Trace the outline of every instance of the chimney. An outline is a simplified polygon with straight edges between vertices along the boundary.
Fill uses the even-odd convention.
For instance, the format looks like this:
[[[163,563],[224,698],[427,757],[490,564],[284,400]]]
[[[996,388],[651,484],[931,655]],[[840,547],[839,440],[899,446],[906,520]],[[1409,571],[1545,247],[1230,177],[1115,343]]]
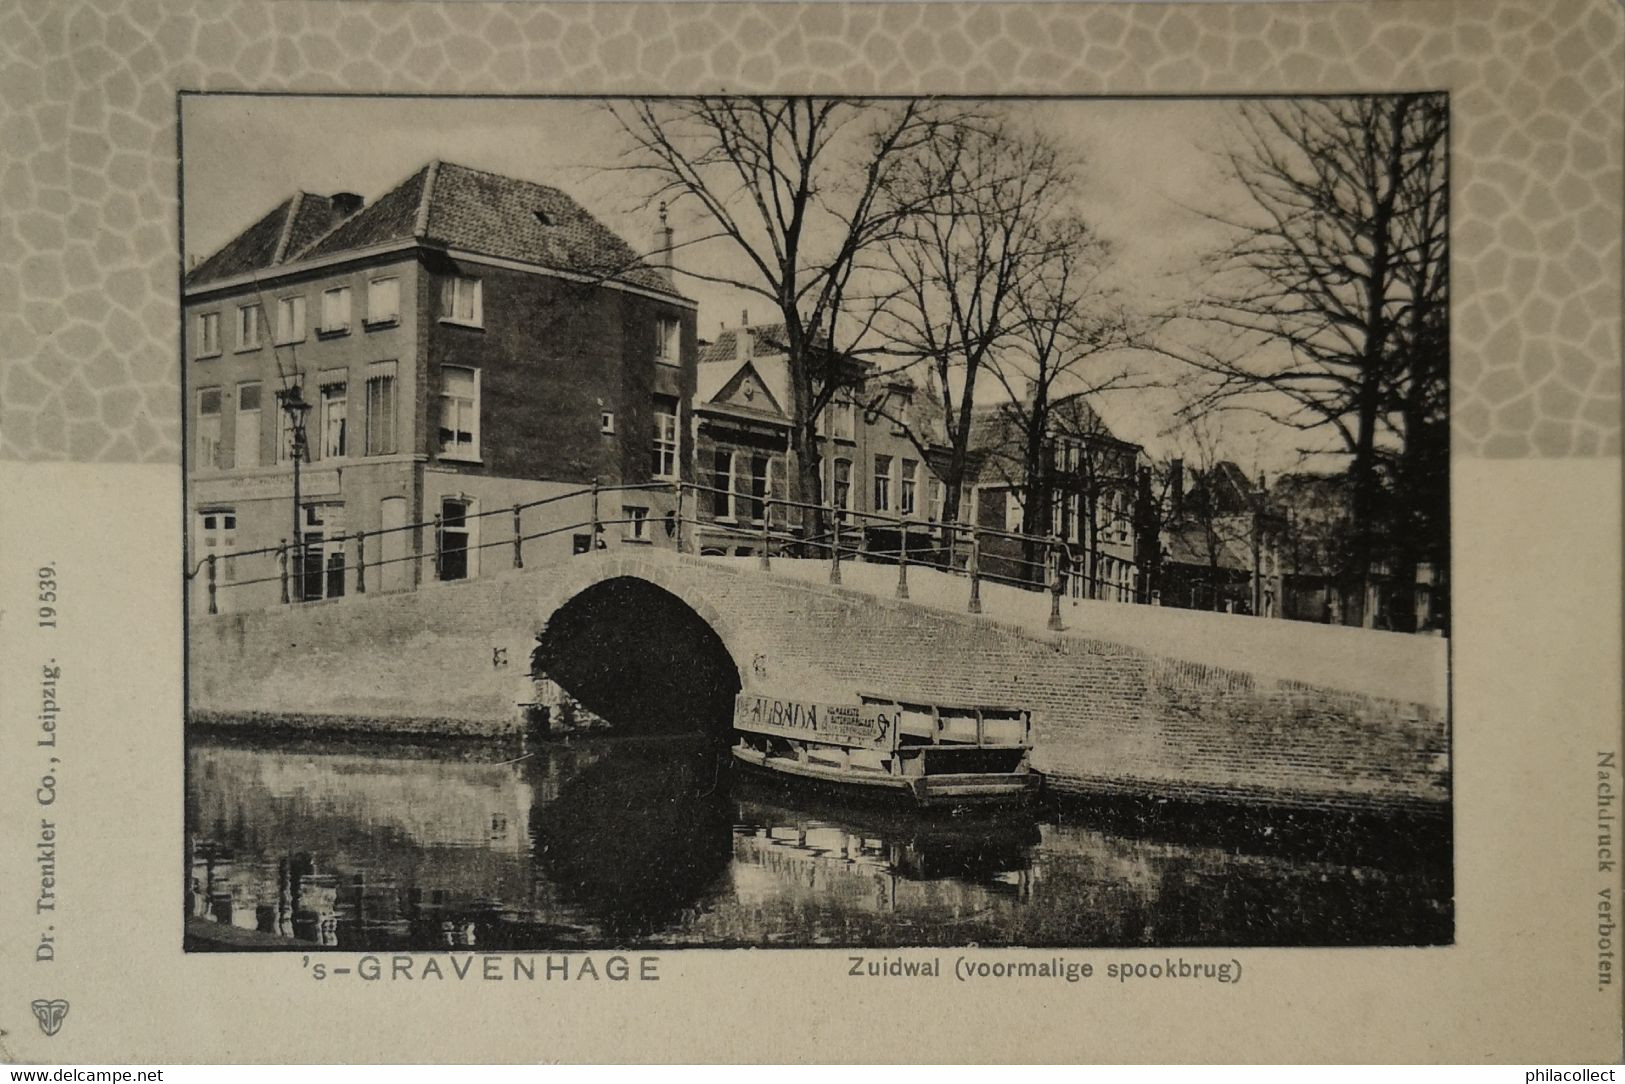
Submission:
[[[359,211],[364,203],[363,197],[355,193],[347,192],[336,192],[329,197],[331,210],[331,222],[335,224]]]
[[[659,225],[653,233],[649,262],[652,266],[670,271],[673,266],[672,253],[674,230],[668,225],[667,206],[663,200],[659,206]]]
[[[749,325],[748,309],[741,312],[741,324],[736,333],[736,360],[741,362],[749,360],[753,355],[753,335]]]
[[[1184,466],[1182,458],[1175,458],[1171,461],[1170,468],[1169,488],[1170,496],[1170,518],[1176,520],[1182,516],[1184,492]]]

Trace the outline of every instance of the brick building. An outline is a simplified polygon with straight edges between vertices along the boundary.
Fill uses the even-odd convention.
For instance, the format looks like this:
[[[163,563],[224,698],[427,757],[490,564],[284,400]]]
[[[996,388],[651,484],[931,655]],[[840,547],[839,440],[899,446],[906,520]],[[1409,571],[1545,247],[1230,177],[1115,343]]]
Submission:
[[[1136,514],[1141,447],[1116,437],[1082,393],[1059,399],[1050,405],[1037,476],[1030,476],[1026,446],[1030,406],[1014,407],[1004,404],[979,408],[973,413],[966,484],[970,522],[987,530],[1055,537],[1066,543],[1072,560],[1066,588],[1072,596],[1134,602],[1141,592]],[[1025,582],[1042,582],[1042,552],[1019,540],[985,535],[982,540],[983,570],[989,575]]]
[[[514,538],[593,517],[585,496],[513,514],[512,507],[598,482],[606,486],[660,483],[660,490],[605,494],[598,504],[602,520],[636,519],[604,529],[605,542],[666,543],[656,525],[674,503],[666,485],[683,477],[688,454],[682,446],[695,379],[695,303],[676,291],[670,267],[670,232],[661,224],[645,257],[556,188],[434,160],[368,205],[356,195],[295,193],[190,271],[183,282],[190,566],[217,555],[221,609],[253,608],[279,601],[278,557],[230,555],[293,541],[296,522],[304,554],[290,553],[291,596],[313,601],[358,589],[356,532],[389,532],[366,540],[366,590],[398,590],[512,566]],[[591,545],[579,531],[525,541],[537,550]],[[293,450],[301,427],[306,449],[295,508]]]
[[[695,405],[695,478],[712,490],[700,496],[697,552],[748,554],[759,551],[765,498],[785,500],[790,491],[793,403],[783,325],[743,326],[724,330],[700,350]],[[946,451],[930,409],[911,379],[876,375],[872,366],[849,358],[854,386],[841,392],[818,416],[823,503],[841,511],[843,525],[850,530],[843,543],[883,556],[898,549],[898,527],[886,521],[898,516],[919,523],[909,528],[909,550],[923,559],[935,542],[927,525],[940,521],[946,491],[934,465]],[[774,532],[782,532],[793,517],[774,512]],[[921,435],[926,453],[907,434]]]

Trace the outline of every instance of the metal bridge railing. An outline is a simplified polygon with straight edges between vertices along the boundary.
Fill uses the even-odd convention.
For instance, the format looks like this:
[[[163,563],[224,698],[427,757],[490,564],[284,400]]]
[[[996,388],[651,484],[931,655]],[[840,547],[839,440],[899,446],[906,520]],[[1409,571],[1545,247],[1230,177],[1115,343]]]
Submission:
[[[275,583],[280,605],[369,593],[369,573],[400,565],[413,568],[414,584],[425,572],[437,580],[468,578],[469,555],[507,548],[513,569],[525,568],[526,544],[562,534],[586,532],[588,553],[607,550],[606,528],[636,525],[638,533],[621,541],[654,543],[661,528],[677,552],[701,552],[705,540],[751,549],[766,570],[775,557],[827,560],[829,583],[841,584],[843,562],[896,564],[896,598],[908,598],[910,566],[925,566],[967,581],[966,611],[982,613],[982,583],[998,583],[1050,595],[1049,627],[1061,628],[1061,599],[1066,595],[1094,598],[1119,594],[1119,601],[1150,601],[1135,563],[1113,558],[1131,572],[1132,584],[1100,577],[1087,558],[1064,539],[885,512],[869,512],[682,481],[585,486],[539,499],[473,512],[451,523],[442,516],[392,527],[328,535],[249,550],[206,554],[185,571],[188,580],[203,580],[209,614],[218,613],[222,594]],[[605,517],[601,502],[608,496],[633,493],[671,495],[672,508],[660,515]],[[526,526],[526,513],[583,497],[590,502],[587,517],[567,522]],[[500,518],[511,522],[511,532],[497,539],[473,541],[468,524]],[[744,508],[751,514],[743,519],[705,515],[699,506],[706,499],[726,498],[731,509]],[[409,537],[403,554],[385,557],[383,540],[403,533]]]

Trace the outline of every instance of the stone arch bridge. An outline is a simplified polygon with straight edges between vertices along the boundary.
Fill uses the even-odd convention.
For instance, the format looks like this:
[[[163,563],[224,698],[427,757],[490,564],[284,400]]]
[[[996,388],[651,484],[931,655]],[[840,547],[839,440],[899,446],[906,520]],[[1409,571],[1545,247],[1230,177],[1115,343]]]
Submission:
[[[515,734],[522,728],[520,705],[533,699],[532,658],[585,706],[607,716],[680,726],[727,726],[733,695],[741,689],[824,702],[855,702],[862,692],[942,704],[1011,704],[1032,709],[1036,740],[1034,762],[1054,791],[1257,802],[1303,807],[1444,811],[1450,789],[1444,641],[1425,637],[1107,602],[1067,603],[1062,630],[1047,629],[1048,599],[1012,588],[985,587],[984,615],[964,614],[966,581],[934,570],[911,568],[910,600],[892,598],[896,566],[843,564],[844,586],[830,586],[823,562],[778,560],[765,572],[754,561],[622,548],[457,583],[190,620],[188,710],[193,721],[434,734]]]

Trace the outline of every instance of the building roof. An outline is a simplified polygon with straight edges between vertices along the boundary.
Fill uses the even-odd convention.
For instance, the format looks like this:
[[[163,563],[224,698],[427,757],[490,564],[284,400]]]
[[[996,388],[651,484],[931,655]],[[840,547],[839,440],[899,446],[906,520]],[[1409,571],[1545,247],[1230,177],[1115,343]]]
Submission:
[[[793,398],[788,363],[785,326],[782,322],[722,330],[715,341],[701,347],[699,355],[699,380],[696,395],[696,404],[718,403],[718,397],[734,389],[736,376],[747,364],[753,368],[786,417],[793,411]],[[853,375],[862,381],[866,390],[856,395],[864,424],[877,424],[882,416],[882,392],[898,391],[908,394],[901,418],[925,444],[942,446],[946,440],[936,406],[927,395],[920,394],[916,382],[906,374],[877,375],[873,363],[847,356]],[[749,357],[738,358],[739,334],[750,334]]]
[[[972,475],[979,475],[982,465],[990,461],[1002,461],[1012,465],[1025,462],[1025,440],[1022,430],[1022,411],[1015,410],[1008,402],[976,407],[972,413],[967,449],[973,464]],[[1059,434],[1079,438],[1094,447],[1105,446],[1137,451],[1139,446],[1115,437],[1089,401],[1086,393],[1074,393],[1054,400],[1049,407],[1049,428]]]
[[[679,297],[669,270],[649,262],[625,241],[558,188],[435,159],[372,202],[333,226],[329,207],[319,230],[310,229],[314,218],[296,220],[289,245],[279,263],[330,256],[396,242],[412,242],[467,251],[616,281]],[[289,200],[187,276],[190,286],[273,265],[260,261],[267,247],[268,221],[285,219]],[[243,248],[243,257],[219,261],[220,255]],[[306,195],[305,200],[328,200]]]
[[[1216,512],[1240,512],[1252,510],[1261,492],[1259,488],[1236,463],[1222,459],[1200,477],[1197,489],[1211,492]]]
[[[737,358],[739,332],[744,331],[751,336],[749,356],[781,354],[788,352],[787,335],[784,323],[779,323],[727,329],[720,332],[716,340],[702,347],[699,353],[699,362],[731,362]]]
[[[190,285],[266,270],[294,259],[318,237],[332,226],[333,206],[331,197],[299,191],[280,203],[271,211],[188,272],[186,282]]]
[[[702,361],[697,367],[697,382],[695,400],[697,409],[722,407],[731,411],[742,410],[787,422],[791,392],[787,362],[782,355],[738,360]],[[751,381],[753,374],[772,401],[740,403],[738,392],[742,384]]]
[[[1271,489],[1272,503],[1286,520],[1288,533],[1285,545],[1287,571],[1299,574],[1334,575],[1344,564],[1345,546],[1349,539],[1352,495],[1348,473],[1325,473],[1297,472],[1279,475]]]
[[[1221,521],[1211,524],[1211,536],[1208,525],[1192,521],[1186,521],[1171,527],[1164,533],[1163,542],[1168,563],[1206,568],[1212,567],[1216,556],[1217,568],[1251,573],[1254,564],[1249,540],[1235,535],[1231,529],[1234,525]],[[1210,556],[1210,543],[1213,551]]]

